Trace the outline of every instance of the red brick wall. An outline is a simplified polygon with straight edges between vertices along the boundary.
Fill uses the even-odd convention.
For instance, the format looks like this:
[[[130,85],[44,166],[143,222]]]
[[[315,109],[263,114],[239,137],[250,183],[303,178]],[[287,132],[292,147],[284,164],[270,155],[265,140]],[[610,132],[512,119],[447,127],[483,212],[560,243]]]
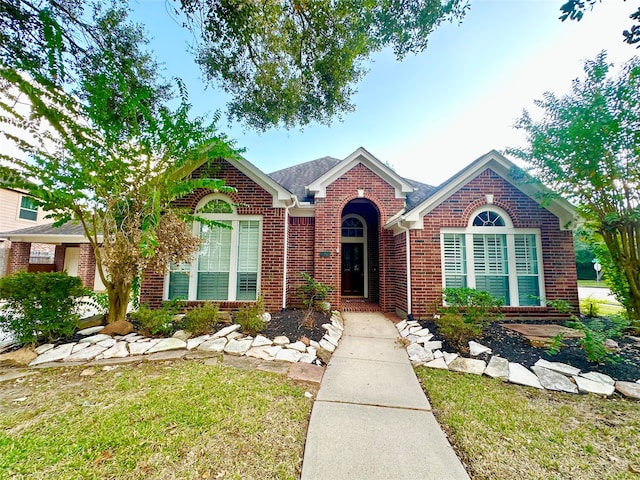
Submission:
[[[11,274],[18,271],[28,271],[30,257],[31,243],[29,242],[12,242],[11,247],[10,259],[7,274]]]
[[[572,235],[571,231],[560,231],[558,218],[521,192],[492,171],[487,169],[424,217],[424,230],[411,230],[413,306],[413,313],[417,316],[431,316],[441,301],[442,278],[440,243],[440,228],[445,227],[466,227],[472,211],[486,204],[485,194],[494,194],[494,205],[503,209],[509,214],[515,228],[539,228],[541,233],[543,268],[547,300],[562,299],[569,301],[577,310],[578,306],[576,271]],[[509,316],[521,316],[542,315],[557,316],[558,312],[546,307],[507,307],[504,312]]]
[[[289,253],[287,279],[287,306],[300,306],[301,302],[298,296],[297,288],[305,283],[301,273],[304,272],[314,275],[314,249],[315,217],[289,217],[289,244],[288,249]]]
[[[272,208],[273,200],[271,194],[258,185],[228,162],[223,160],[219,160],[209,165],[205,165],[194,172],[192,177],[197,178],[207,177],[224,179],[227,185],[235,187],[238,192],[227,194],[238,206],[236,211],[240,215],[261,215],[263,219],[262,224],[262,236],[260,286],[260,292],[264,297],[266,308],[273,311],[280,308],[282,303],[284,235],[284,208]],[[144,276],[141,292],[141,302],[157,308],[162,302],[164,283],[164,278],[155,273],[147,271]],[[199,201],[213,192],[207,189],[200,189],[176,202],[177,206],[194,210]]]
[[[362,164],[360,162],[326,188],[326,198],[316,198],[315,218],[314,277],[317,281],[332,286],[332,291],[328,298],[334,308],[340,308],[341,273],[341,256],[340,252],[342,212],[347,203],[358,198],[358,189],[364,189],[364,197],[375,205],[380,214],[379,230],[380,240],[379,247],[380,263],[379,267],[380,303],[383,310],[391,310],[396,307],[392,306],[389,292],[392,284],[389,271],[393,266],[389,258],[390,250],[391,232],[384,231],[382,227],[391,216],[403,208],[404,200],[395,198],[395,189]],[[329,252],[329,257],[321,257],[320,252]],[[375,235],[374,231],[369,235]]]
[[[96,261],[93,247],[87,243],[79,244],[78,271],[78,276],[82,281],[85,287],[93,290],[95,280],[96,266]]]

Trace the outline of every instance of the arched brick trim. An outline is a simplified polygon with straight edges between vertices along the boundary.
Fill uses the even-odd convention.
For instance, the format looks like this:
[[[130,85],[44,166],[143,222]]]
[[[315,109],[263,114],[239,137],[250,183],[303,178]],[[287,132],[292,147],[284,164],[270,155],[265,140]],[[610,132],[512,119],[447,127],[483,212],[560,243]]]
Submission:
[[[492,207],[496,207],[505,211],[513,223],[514,228],[523,228],[517,214],[515,212],[510,204],[494,197],[493,202],[494,203],[488,204],[485,197],[474,200],[467,208],[466,208],[462,216],[463,224],[462,226],[466,227],[471,220],[471,215],[477,210],[483,207],[491,208]]]

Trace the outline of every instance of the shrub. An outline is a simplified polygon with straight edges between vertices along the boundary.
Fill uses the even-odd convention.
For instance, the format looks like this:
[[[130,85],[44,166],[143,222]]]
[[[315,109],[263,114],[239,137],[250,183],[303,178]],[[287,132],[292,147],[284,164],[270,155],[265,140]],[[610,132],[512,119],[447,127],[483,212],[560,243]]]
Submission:
[[[0,328],[12,333],[17,342],[23,344],[36,343],[40,338],[51,342],[57,338],[72,335],[76,330],[79,318],[76,309],[76,299],[88,294],[81,281],[78,277],[71,277],[65,272],[44,272],[36,273],[18,272],[12,275],[0,278],[0,297],[7,302],[0,309]]]
[[[174,301],[164,304],[162,309],[150,309],[144,305],[140,306],[138,310],[130,314],[130,319],[138,324],[138,329],[142,334],[154,336],[159,335],[166,335],[176,331],[173,323],[174,317],[179,307],[179,303]]]
[[[503,316],[499,309],[502,305],[502,301],[494,297],[487,292],[468,288],[445,288],[442,293],[447,306],[442,309],[443,315],[435,320],[438,330],[455,348],[466,349],[468,341],[480,335],[485,328],[493,321]]]
[[[315,308],[316,302],[324,299],[331,290],[331,287],[315,280],[312,276],[305,272],[301,273],[306,282],[306,283],[298,288],[298,292],[302,302],[307,307],[307,311],[301,323],[301,326],[309,328],[315,328],[315,323],[313,320],[313,315]]]
[[[219,306],[211,302],[206,302],[202,305],[200,305],[186,313],[181,322],[181,328],[192,333],[194,335],[202,335],[213,331],[220,320],[218,318]]]
[[[601,318],[595,318],[588,320],[581,320],[574,315],[571,315],[570,320],[565,324],[569,327],[584,332],[584,337],[577,340],[578,345],[581,347],[589,361],[600,364],[607,363],[617,363],[621,360],[619,356],[606,348],[605,343],[606,339],[613,339],[621,337],[623,333],[632,323],[623,315],[614,315],[607,319]],[[553,340],[551,345],[548,350],[551,355],[559,353],[560,349],[564,346],[563,342],[564,338],[562,334],[558,334]],[[548,301],[548,303],[562,313],[567,313],[571,311],[570,305],[565,300]]]
[[[265,329],[267,325],[262,316],[265,310],[263,297],[259,296],[255,304],[246,305],[240,308],[235,317],[235,323],[241,326],[243,333],[253,336]]]

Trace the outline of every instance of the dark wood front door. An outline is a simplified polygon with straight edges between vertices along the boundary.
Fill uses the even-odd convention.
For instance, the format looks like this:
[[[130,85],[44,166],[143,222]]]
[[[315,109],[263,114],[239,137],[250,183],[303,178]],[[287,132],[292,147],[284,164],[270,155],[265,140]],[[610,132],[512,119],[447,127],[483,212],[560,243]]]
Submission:
[[[353,296],[362,296],[364,293],[364,243],[342,243],[342,295]]]

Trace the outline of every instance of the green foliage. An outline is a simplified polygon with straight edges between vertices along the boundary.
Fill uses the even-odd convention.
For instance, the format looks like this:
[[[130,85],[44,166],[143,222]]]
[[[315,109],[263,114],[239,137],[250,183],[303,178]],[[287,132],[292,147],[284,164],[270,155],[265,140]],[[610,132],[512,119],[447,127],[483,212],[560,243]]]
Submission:
[[[602,238],[609,256],[603,259],[597,249],[598,258],[602,260],[613,289],[627,309],[629,317],[634,320],[636,328],[640,329],[640,244],[637,240],[640,236],[640,163],[638,159],[638,125],[640,121],[640,58],[634,57],[614,73],[612,66],[607,60],[606,53],[602,52],[593,60],[587,61],[584,66],[584,78],[574,80],[570,93],[559,97],[549,92],[534,103],[543,111],[542,119],[536,120],[526,110],[515,126],[527,134],[528,146],[507,150],[512,154],[528,162],[532,175],[578,205],[579,214],[588,221],[588,226]]]
[[[211,302],[206,302],[202,305],[200,305],[187,312],[183,318],[180,325],[182,329],[192,333],[194,335],[202,335],[213,332],[219,321],[218,315],[219,311],[219,305]]]
[[[426,48],[429,35],[444,21],[462,19],[468,7],[467,0],[451,0],[435,1],[409,0],[401,2],[336,0],[332,1],[204,2],[197,0],[179,0],[193,34],[201,37],[196,59],[208,80],[214,82],[232,96],[228,108],[230,115],[259,130],[282,125],[289,128],[314,122],[329,124],[332,118],[354,109],[351,99],[356,90],[354,85],[365,75],[367,60],[374,53],[390,46],[399,60],[409,53],[418,53]]]
[[[468,341],[478,337],[489,324],[495,320],[501,318],[502,314],[499,309],[502,305],[502,301],[492,296],[487,292],[463,287],[461,288],[447,288],[443,290],[443,296],[447,306],[441,310],[445,313],[435,320],[439,332],[454,346],[460,349],[466,349]]]
[[[25,189],[46,210],[58,226],[71,221],[81,224],[96,256],[99,275],[106,288],[110,301],[108,322],[124,319],[136,279],[148,268],[161,270],[169,264],[188,260],[200,244],[183,220],[193,220],[187,212],[172,208],[176,199],[203,187],[222,192],[231,190],[216,178],[193,178],[189,175],[199,166],[218,158],[239,159],[238,154],[224,135],[217,133],[215,120],[191,116],[187,92],[181,82],[177,80],[178,102],[169,104],[174,91],[159,75],[158,65],[146,49],[144,30],[128,20],[126,1],[116,1],[105,8],[99,1],[87,6],[81,2],[64,0],[60,2],[16,2],[15,8],[0,8],[0,18],[6,43],[1,43],[0,85],[4,94],[0,100],[0,133],[22,152],[14,158],[0,151],[0,159],[12,168],[0,166],[1,186]],[[27,113],[20,108],[26,103],[33,107]],[[38,178],[37,184],[29,183],[29,178]]]
[[[583,18],[584,14],[587,9],[592,10],[596,3],[603,1],[601,0],[569,0],[560,7],[561,13],[560,20],[564,21],[568,19],[572,20],[579,21]],[[624,30],[622,34],[625,42],[629,44],[634,44],[640,42],[640,23],[632,24],[629,30]],[[640,20],[640,6],[639,8],[628,17],[636,21]]]
[[[174,323],[174,318],[180,307],[179,301],[175,301],[166,302],[161,309],[151,309],[143,305],[136,311],[130,313],[130,318],[133,322],[138,324],[138,329],[143,335],[158,336],[163,336],[173,333],[176,329]]]
[[[605,347],[605,341],[608,339],[613,339],[621,337],[623,333],[632,324],[625,315],[614,315],[608,318],[592,318],[588,320],[581,320],[572,314],[571,320],[567,322],[567,326],[574,329],[579,330],[584,333],[584,337],[578,339],[577,343],[583,350],[590,361],[596,363],[616,363],[620,361],[620,357]],[[561,332],[553,338],[551,344],[547,350],[550,354],[555,355],[564,347],[564,337]],[[568,313],[572,311],[570,304],[564,300],[555,300],[546,302],[561,313]]]
[[[265,329],[267,325],[262,316],[265,312],[264,300],[260,295],[256,302],[251,304],[242,306],[236,314],[233,322],[241,326],[243,333],[254,336]]]
[[[300,325],[309,328],[315,328],[315,323],[313,318],[316,302],[324,299],[332,289],[332,287],[316,281],[312,276],[305,272],[301,273],[306,283],[298,287],[298,294],[303,304],[307,307],[307,311]]]
[[[87,294],[79,278],[69,276],[64,272],[36,273],[18,272],[12,275],[0,278],[0,298],[6,302],[0,309],[0,328],[12,333],[17,341],[22,344],[36,343],[40,339],[52,341],[58,338],[72,335],[77,327],[78,317],[76,310],[76,300]]]

